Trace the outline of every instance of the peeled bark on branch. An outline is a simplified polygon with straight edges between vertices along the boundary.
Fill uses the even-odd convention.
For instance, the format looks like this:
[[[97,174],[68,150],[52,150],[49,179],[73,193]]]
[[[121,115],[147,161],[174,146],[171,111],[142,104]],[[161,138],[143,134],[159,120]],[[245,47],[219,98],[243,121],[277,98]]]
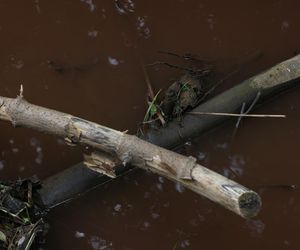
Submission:
[[[20,126],[34,129],[64,138],[68,143],[85,145],[110,156],[117,159],[125,165],[129,163],[133,165],[153,172],[180,183],[192,190],[222,205],[232,211],[246,218],[252,217],[256,215],[260,209],[261,205],[260,197],[254,192],[243,186],[196,163],[196,159],[192,157],[186,157],[176,153],[154,145],[131,135],[105,127],[95,123],[67,114],[38,106],[29,103],[20,96],[15,99],[3,97],[0,97],[0,119],[9,121],[16,127]],[[103,168],[99,171],[108,171]]]

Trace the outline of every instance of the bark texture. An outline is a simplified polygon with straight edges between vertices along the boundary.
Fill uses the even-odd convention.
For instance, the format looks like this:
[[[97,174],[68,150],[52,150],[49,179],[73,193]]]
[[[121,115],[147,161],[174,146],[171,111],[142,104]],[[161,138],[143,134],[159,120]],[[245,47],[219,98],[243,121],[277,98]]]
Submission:
[[[258,102],[262,102],[283,90],[296,86],[300,83],[299,79],[300,60],[298,55],[275,66],[268,70],[249,79],[200,105],[191,112],[227,112],[232,113],[239,112],[244,102],[248,104],[252,102],[258,92],[262,93]],[[42,201],[45,206],[49,207],[74,197],[82,193],[106,182],[109,178],[106,176],[90,170],[82,162],[50,177],[43,181],[43,185],[41,192]],[[160,131],[150,130],[143,139],[149,140],[153,143],[167,148],[171,148],[190,138],[202,133],[231,118],[226,116],[211,116],[185,115],[182,122],[184,126],[181,128],[177,122],[172,122],[165,128]],[[117,175],[129,170],[129,166],[117,168]],[[2,113],[2,119],[10,120],[11,119]],[[53,187],[57,188],[53,192]]]
[[[180,183],[186,187],[220,204],[243,217],[247,218],[255,216],[261,208],[261,199],[255,192],[239,184],[196,163],[196,159],[192,157],[186,157],[176,153],[152,144],[136,137],[74,116],[35,105],[29,103],[20,96],[15,99],[3,97],[0,97],[0,118],[9,121],[15,126],[20,126],[30,128],[62,137],[69,143],[89,146],[105,155],[111,155],[103,160],[98,167],[93,157],[93,168],[99,167],[101,173],[107,171],[107,167],[103,170],[103,163],[107,162],[111,163],[111,158],[117,158],[124,166],[130,164],[153,172]]]

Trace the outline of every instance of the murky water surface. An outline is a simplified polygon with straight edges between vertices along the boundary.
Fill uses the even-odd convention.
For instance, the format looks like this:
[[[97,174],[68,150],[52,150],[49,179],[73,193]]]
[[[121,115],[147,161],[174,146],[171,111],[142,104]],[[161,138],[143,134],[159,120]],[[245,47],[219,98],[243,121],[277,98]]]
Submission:
[[[299,1],[246,1],[188,0],[143,1],[127,0],[106,1],[88,0],[33,0],[29,1],[1,0],[0,5],[0,95],[15,97],[22,83],[24,87],[24,95],[31,102],[70,113],[121,130],[128,130],[135,134],[138,122],[142,120],[145,110],[146,85],[141,65],[158,61],[181,62],[176,59],[156,52],[160,51],[170,51],[181,54],[188,52],[218,62],[225,71],[254,52],[262,52],[264,56],[254,62],[250,62],[220,87],[219,92],[276,63],[292,56],[299,51],[300,38]],[[84,197],[54,209],[50,212],[46,249],[257,249],[299,249],[300,211],[299,189],[291,189],[284,185],[300,185],[299,155],[300,125],[300,92],[297,88],[259,107],[255,112],[291,115],[286,119],[245,119],[238,130],[234,132],[234,123],[229,123],[184,145],[182,152],[194,156],[204,165],[256,190],[263,197],[263,209],[257,218],[248,221],[240,218],[216,204],[158,176],[137,170],[89,193]],[[1,123],[0,160],[0,179],[14,179],[37,175],[41,180],[83,159],[79,149],[66,147],[62,140],[25,129],[13,129],[9,124]],[[146,68],[156,91],[167,86],[183,72],[162,66]]]

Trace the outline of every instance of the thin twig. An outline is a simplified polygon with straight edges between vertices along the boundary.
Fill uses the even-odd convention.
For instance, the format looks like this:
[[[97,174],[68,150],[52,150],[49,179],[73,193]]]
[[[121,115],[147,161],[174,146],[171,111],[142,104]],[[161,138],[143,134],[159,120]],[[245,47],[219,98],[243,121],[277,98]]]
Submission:
[[[256,96],[247,110],[244,113],[245,105],[246,105],[245,102],[243,102],[241,110],[241,115],[240,115],[236,124],[235,134],[234,132],[235,135],[237,131],[237,129],[243,117],[242,115],[246,115],[249,114],[249,113],[254,107],[257,102],[258,101],[261,94],[261,93],[259,90]]]
[[[135,170],[139,169],[133,165],[132,168],[127,170],[126,172],[119,174],[114,178],[110,178],[107,180],[103,182],[99,183],[99,184],[87,189],[82,192],[75,195],[74,196],[64,200],[58,203],[56,203],[48,207],[50,209],[54,208],[61,205],[68,203],[72,201],[97,188],[101,186],[107,185],[107,184],[111,183],[111,182],[121,178],[128,174],[129,174]]]
[[[239,116],[239,117],[235,126],[235,127],[237,130],[242,119],[242,116]],[[247,103],[243,102],[241,110],[240,115],[244,114],[246,114],[244,112],[246,104]]]
[[[246,114],[248,114],[253,108],[259,99],[261,95],[261,93],[262,92],[258,91],[256,96],[250,106],[245,113]]]
[[[150,103],[149,101],[149,105],[144,118],[143,122],[146,122],[150,116],[151,108],[154,104],[155,105],[156,100],[158,96],[161,91],[162,90],[159,90],[152,100],[151,101]]]
[[[201,102],[205,100],[209,94],[211,94],[219,85],[223,83],[228,79],[237,73],[241,71],[241,70],[245,65],[253,60],[258,59],[262,54],[261,52],[257,52],[255,53],[254,53],[244,60],[245,61],[240,62],[238,67],[229,73],[223,78],[220,80],[208,90],[200,100],[199,102]]]
[[[188,67],[184,67],[176,65],[161,61],[156,61],[156,62],[146,65],[148,66],[165,65],[171,68],[173,68],[185,71],[191,73],[195,74],[196,73],[201,73],[202,75],[206,75],[210,73],[210,69],[206,68],[200,69],[195,69],[195,70]]]
[[[154,94],[153,88],[150,80],[149,75],[143,62],[141,62],[142,68],[144,75],[145,81],[147,85],[148,91],[148,101],[152,103],[156,97]],[[166,123],[164,118],[160,111],[158,109],[157,114],[158,118],[163,126],[166,124],[164,123]],[[145,124],[145,121],[144,122]]]
[[[204,64],[211,63],[214,61],[210,61],[196,58],[196,56],[191,55],[193,54],[186,53],[183,55],[177,54],[173,52],[165,51],[160,51],[162,50],[158,51],[158,53],[163,54],[164,54],[175,57],[180,58],[181,58],[188,61],[188,60],[198,62]]]
[[[286,118],[286,115],[281,115],[263,114],[242,114],[230,113],[212,112],[187,112],[187,114],[200,115],[206,115],[223,116],[240,117],[248,117],[265,118]]]
[[[152,119],[147,121],[143,121],[142,124],[149,124],[159,120],[159,118],[154,118],[156,119]]]
[[[232,136],[232,140],[234,139],[237,133],[239,125],[242,119],[242,116],[241,115],[245,114],[245,110],[246,104],[244,101],[242,104],[241,112],[240,110],[240,115],[235,126]],[[234,175],[236,176],[235,172],[230,168],[229,168]]]
[[[151,100],[155,99],[154,98],[154,93],[152,85],[150,80],[149,75],[145,67],[144,63],[141,62],[141,64],[145,80],[145,81],[147,85],[148,90],[148,94]]]
[[[206,101],[207,96],[211,94],[217,87],[223,83],[232,76],[240,71],[239,67],[238,69],[236,69],[229,73],[223,78],[220,80],[215,84],[207,91],[206,92],[203,96],[199,101],[200,102],[204,101],[205,99]]]
[[[21,83],[20,88],[20,94],[19,95],[22,99],[24,97],[23,93],[24,93],[23,83],[22,85]]]
[[[165,62],[161,61],[156,61],[154,62],[146,65],[149,66],[164,65],[165,65],[171,68],[174,68],[187,71],[189,70],[188,68],[175,65]]]
[[[212,112],[187,112],[188,114],[207,115],[224,116],[239,117],[239,119],[236,125],[236,129],[237,128],[242,118],[243,117],[247,117],[266,118],[286,118],[286,115],[280,115],[262,114],[250,114],[248,113],[252,110],[259,99],[261,95],[261,92],[259,91],[251,104],[248,109],[244,112],[245,107],[245,103],[243,103],[242,107],[241,112],[240,114],[230,113]]]

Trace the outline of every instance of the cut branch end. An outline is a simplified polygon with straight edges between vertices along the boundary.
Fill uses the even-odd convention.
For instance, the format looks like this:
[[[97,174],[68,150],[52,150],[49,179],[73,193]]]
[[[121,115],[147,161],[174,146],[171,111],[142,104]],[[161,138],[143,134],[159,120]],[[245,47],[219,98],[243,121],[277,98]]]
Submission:
[[[262,202],[260,196],[256,193],[252,191],[248,192],[246,192],[242,194],[239,198],[238,203],[240,211],[241,216],[245,218],[251,218],[257,215],[261,208],[262,204]]]

